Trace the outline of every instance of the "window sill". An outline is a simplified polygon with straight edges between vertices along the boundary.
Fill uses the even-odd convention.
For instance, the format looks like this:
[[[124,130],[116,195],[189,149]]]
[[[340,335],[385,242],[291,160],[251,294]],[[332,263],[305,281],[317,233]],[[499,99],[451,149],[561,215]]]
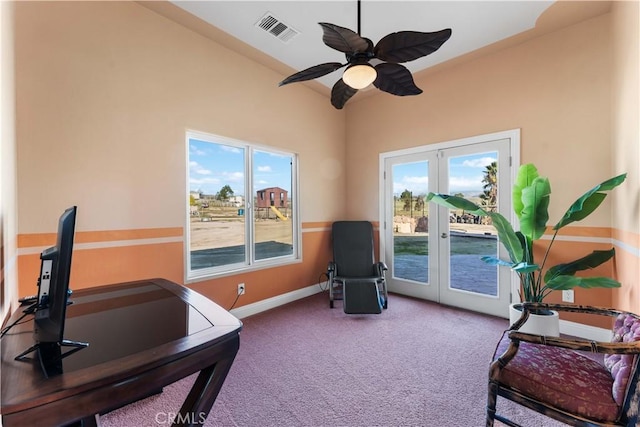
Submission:
[[[302,263],[302,257],[297,258],[287,257],[279,259],[257,262],[254,264],[249,266],[245,265],[238,265],[237,268],[232,268],[221,270],[213,268],[188,273],[185,279],[185,284],[191,284],[216,279],[218,278],[232,276],[266,269],[279,267]]]

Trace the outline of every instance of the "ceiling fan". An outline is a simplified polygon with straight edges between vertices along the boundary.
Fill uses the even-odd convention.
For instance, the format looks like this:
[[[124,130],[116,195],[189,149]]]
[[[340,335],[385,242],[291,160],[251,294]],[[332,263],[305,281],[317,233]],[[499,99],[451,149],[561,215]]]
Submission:
[[[331,91],[331,104],[338,109],[342,109],[347,101],[359,91],[372,83],[376,88],[394,95],[403,96],[421,94],[422,90],[416,86],[410,71],[400,63],[411,61],[430,54],[439,49],[451,36],[451,29],[446,29],[435,32],[402,31],[389,34],[384,37],[374,46],[371,40],[360,36],[360,0],[358,0],[358,32],[329,23],[319,23],[323,30],[323,42],[330,47],[346,54],[346,63],[332,62],[320,64],[306,69],[289,76],[279,83],[280,86],[296,82],[311,80],[326,75],[348,65],[341,79],[336,82]],[[376,60],[384,61],[373,66],[368,62]]]

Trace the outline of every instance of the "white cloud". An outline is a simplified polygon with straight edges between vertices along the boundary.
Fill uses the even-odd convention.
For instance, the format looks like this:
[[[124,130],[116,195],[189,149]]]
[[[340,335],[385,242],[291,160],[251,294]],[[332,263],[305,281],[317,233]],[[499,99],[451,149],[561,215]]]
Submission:
[[[197,162],[194,161],[190,161],[189,165],[190,169],[190,173],[201,175],[210,175],[212,172],[210,170],[203,167]]]
[[[497,160],[496,159],[491,157],[482,157],[484,158],[480,158],[471,160],[467,160],[463,161],[462,165],[467,167],[482,168],[483,168],[489,165],[493,162]]]
[[[243,182],[244,180],[244,173],[242,172],[222,172],[221,174],[223,177],[224,181],[233,182]]]
[[[458,192],[463,191],[475,191],[482,192],[482,176],[470,177],[458,177],[452,176],[449,180],[450,193]]]
[[[210,184],[219,184],[221,183],[220,179],[213,177],[202,178],[198,178],[190,177],[189,182],[191,186],[191,188],[195,188],[195,186],[198,186]]]
[[[258,172],[271,172],[272,170],[270,166],[266,165],[267,166],[258,166],[257,169]]]
[[[428,192],[428,185],[429,181],[427,176],[404,176],[399,180],[394,180],[393,186],[393,190],[394,194],[398,195],[402,193],[403,191],[408,190],[415,195],[421,194],[426,195]]]
[[[413,193],[414,196],[421,195],[425,195],[429,192],[428,188],[429,182],[428,177],[422,176],[404,176],[398,180],[394,180],[393,187],[393,193],[396,195],[400,195],[403,191],[407,190]],[[482,175],[473,177],[453,176],[449,177],[449,193],[473,191],[482,192]]]
[[[225,145],[219,145],[222,150],[225,151],[233,153],[242,153],[243,150],[239,148]]]
[[[196,147],[197,146],[191,145],[190,146],[190,155],[196,155],[203,156],[207,154],[204,150],[201,150]]]

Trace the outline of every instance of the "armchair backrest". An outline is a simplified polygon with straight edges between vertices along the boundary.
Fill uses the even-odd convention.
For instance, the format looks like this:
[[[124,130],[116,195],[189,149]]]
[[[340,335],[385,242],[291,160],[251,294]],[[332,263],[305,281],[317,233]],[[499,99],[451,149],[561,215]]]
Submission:
[[[338,276],[347,277],[369,277],[374,275],[374,255],[373,228],[371,223],[367,221],[338,221],[333,223],[332,230],[332,237],[333,255],[336,266],[336,272]]]
[[[624,400],[627,394],[627,389],[631,375],[635,373],[637,376],[638,362],[638,356],[633,354],[608,354],[604,356],[604,364],[610,372],[614,380],[612,391],[613,397],[617,404],[621,406],[625,403]],[[612,342],[625,343],[640,341],[640,318],[629,313],[622,313],[617,317],[613,327],[613,335]]]

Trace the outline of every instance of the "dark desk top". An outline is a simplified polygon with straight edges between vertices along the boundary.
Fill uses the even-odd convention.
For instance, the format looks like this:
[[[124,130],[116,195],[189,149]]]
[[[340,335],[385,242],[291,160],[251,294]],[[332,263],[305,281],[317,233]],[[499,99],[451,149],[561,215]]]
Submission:
[[[241,328],[241,322],[221,307],[196,292],[163,279],[148,280],[104,286],[76,291],[72,296],[73,304],[67,307],[64,339],[86,342],[90,345],[63,359],[63,373],[46,379],[34,353],[30,362],[14,361],[15,356],[33,345],[33,321],[17,325],[2,338],[2,383],[1,388],[2,414],[12,413],[45,404],[49,401],[69,398],[75,394],[121,381],[213,345],[231,335],[237,335]],[[12,318],[20,314],[20,309]]]

